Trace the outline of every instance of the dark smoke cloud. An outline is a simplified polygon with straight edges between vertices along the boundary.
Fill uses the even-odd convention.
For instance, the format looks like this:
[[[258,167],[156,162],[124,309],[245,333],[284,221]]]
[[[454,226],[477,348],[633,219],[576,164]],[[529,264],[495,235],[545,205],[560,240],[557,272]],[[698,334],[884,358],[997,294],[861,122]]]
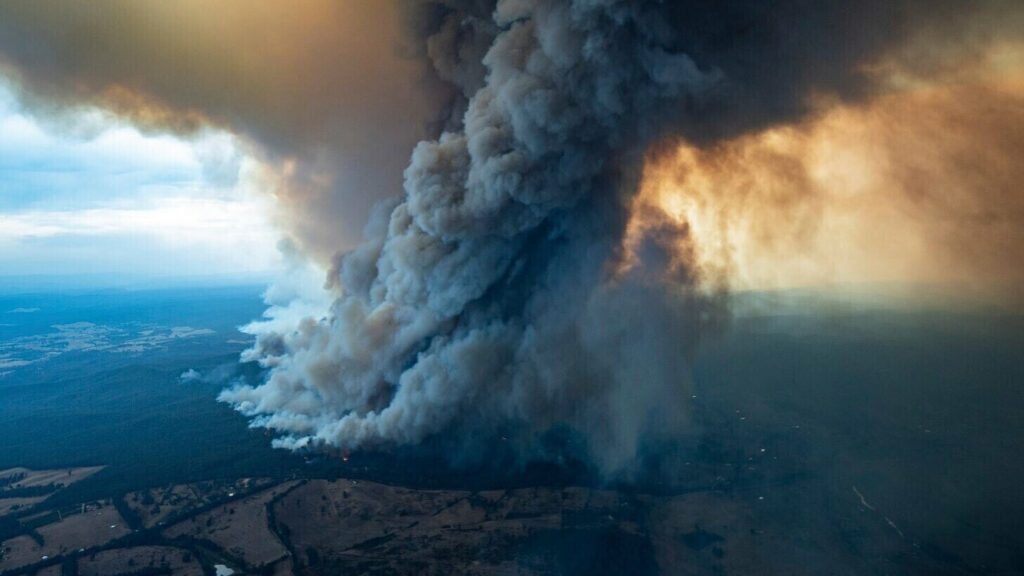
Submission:
[[[448,85],[432,103],[443,134],[416,144],[404,173],[404,196],[381,205],[366,228],[366,241],[338,258],[329,282],[337,296],[326,314],[255,326],[259,342],[247,355],[270,370],[264,384],[225,391],[221,398],[280,434],[280,446],[374,447],[413,443],[450,430],[473,438],[500,430],[519,430],[524,447],[540,433],[565,425],[581,433],[600,468],[612,473],[630,469],[643,442],[685,427],[688,354],[722,313],[717,299],[696,289],[697,273],[676,250],[688,229],[669,223],[652,229],[625,269],[622,243],[645,154],[652,145],[678,138],[705,144],[802,117],[823,100],[857,100],[883,88],[871,68],[886,62],[916,72],[940,66],[905,57],[914,48],[941,37],[943,46],[970,45],[976,30],[968,21],[1007,21],[1019,12],[1013,3],[904,0],[804,1],[437,0],[404,3],[411,62],[429,62],[434,82]],[[375,159],[410,134],[363,142],[364,134],[408,124],[411,116],[350,118],[349,88],[371,100],[368,110],[398,110],[394,91],[371,92],[337,77],[351,64],[359,80],[391,69],[377,61],[378,42],[338,57],[335,33],[301,14],[313,4],[266,4],[262,10],[303,23],[287,26],[317,56],[292,71],[278,54],[279,41],[261,49],[250,23],[224,42],[218,33],[234,17],[198,17],[212,40],[171,51],[183,29],[156,23],[180,20],[179,5],[150,12],[151,4],[119,4],[118,12],[94,16],[95,4],[75,5],[76,15],[36,3],[3,6],[0,48],[30,89],[73,102],[82,99],[120,106],[106,95],[109,87],[124,87],[160,112],[149,114],[164,125],[191,121],[223,123],[276,151],[296,155],[304,165],[341,167],[311,174],[343,179],[347,167],[364,160],[385,170]],[[377,194],[342,188],[328,199],[292,191],[300,215],[314,219],[297,230],[316,247],[345,245],[328,224],[345,221],[345,209]],[[351,7],[352,31],[380,16],[366,3],[328,4]],[[103,37],[111,16],[129,40]],[[128,107],[128,114],[147,121],[146,107]],[[241,57],[227,46],[245,37]],[[139,58],[121,52],[153,45]],[[353,128],[351,146],[336,135]],[[309,179],[312,190],[338,190]],[[187,83],[218,87],[211,94]],[[64,41],[68,26],[81,34]],[[23,31],[44,28],[42,39]]]
[[[862,67],[878,60],[906,37],[916,3],[885,2],[813,4],[745,2],[686,3],[532,1],[498,2],[492,24],[480,20],[478,2],[461,12],[451,3],[428,5],[427,51],[441,77],[458,85],[467,98],[461,124],[454,121],[438,140],[419,143],[405,172],[405,197],[369,227],[366,244],[340,258],[335,277],[340,294],[325,320],[301,322],[294,331],[264,333],[252,354],[272,370],[264,385],[229,390],[221,396],[262,425],[283,433],[277,445],[292,447],[326,445],[354,448],[419,442],[446,429],[477,433],[512,428],[527,437],[566,424],[585,435],[590,453],[605,472],[621,472],[635,463],[642,440],[685,427],[687,354],[720,313],[716,300],[695,290],[695,275],[671,251],[686,228],[662,227],[641,244],[640,260],[620,275],[614,271],[643,152],[664,135],[711,140],[795,118],[811,110],[814,95],[856,99],[875,89]],[[480,70],[473,58],[494,33]]]
[[[325,443],[350,447],[419,441],[468,415],[459,425],[521,421],[542,429],[575,413],[574,424],[593,427],[595,447],[612,469],[622,467],[657,396],[670,397],[683,365],[664,361],[666,355],[683,358],[666,319],[681,314],[659,314],[646,305],[645,289],[662,294],[657,284],[599,288],[624,217],[618,202],[619,186],[632,187],[635,165],[617,158],[637,138],[635,118],[673,98],[700,98],[717,82],[718,72],[700,70],[687,56],[644,45],[647,32],[635,9],[622,6],[582,8],[555,3],[532,6],[499,5],[495,25],[503,29],[483,59],[490,75],[467,103],[463,130],[417,145],[405,174],[407,198],[370,227],[368,243],[341,259],[337,273],[344,296],[334,303],[329,320],[305,323],[296,333],[263,335],[258,356],[274,371],[265,385],[228,391],[223,397],[287,436],[278,442],[286,446]],[[641,312],[653,320],[647,332],[619,323]],[[683,306],[666,294],[653,300],[672,310]],[[617,362],[602,369],[594,360],[614,357]],[[623,386],[628,379],[642,385]]]

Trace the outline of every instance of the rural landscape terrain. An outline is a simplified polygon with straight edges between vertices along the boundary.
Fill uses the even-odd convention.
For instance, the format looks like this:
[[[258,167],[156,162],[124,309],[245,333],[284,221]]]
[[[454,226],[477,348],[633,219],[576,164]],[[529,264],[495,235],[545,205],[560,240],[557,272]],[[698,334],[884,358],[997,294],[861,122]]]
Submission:
[[[678,566],[683,574],[750,574],[768,565],[791,574],[818,574],[816,567],[846,565],[840,573],[928,566],[939,570],[943,564],[893,535],[897,532],[865,501],[849,505],[814,531],[792,533],[775,513],[786,508],[784,502],[765,503],[765,497],[714,489],[672,496],[572,487],[542,487],[484,490],[413,490],[362,480],[277,480],[244,478],[234,482],[212,481],[135,491],[110,499],[57,508],[38,506],[25,515],[7,512],[4,529],[26,532],[3,541],[0,571],[5,574],[158,575],[247,574],[657,574]],[[17,471],[2,472],[29,480],[65,475],[65,471]],[[795,496],[785,488],[771,492],[770,499]],[[90,471],[70,468],[67,482]]]
[[[297,453],[272,449],[267,435],[215,398],[233,380],[254,377],[235,361],[245,342],[236,330],[259,305],[258,288],[239,288],[70,294],[46,307],[33,294],[0,297],[4,309],[38,310],[7,314],[8,362],[23,361],[0,380],[7,401],[0,405],[0,574],[13,575],[298,574],[750,574],[765,568],[788,574],[941,574],[1012,573],[1020,568],[1021,463],[1010,456],[1024,398],[1015,384],[1022,374],[1019,322],[975,311],[946,316],[923,312],[881,313],[866,304],[833,307],[823,322],[820,302],[803,295],[795,306],[774,302],[751,296],[728,333],[706,344],[694,364],[689,432],[672,445],[659,447],[634,478],[607,478],[574,456],[572,437],[551,440],[562,452],[525,461],[511,453],[502,437],[487,439],[486,458],[454,465],[444,437],[407,450]],[[987,398],[962,389],[964,380],[986,389]],[[66,334],[74,322],[105,326]]]

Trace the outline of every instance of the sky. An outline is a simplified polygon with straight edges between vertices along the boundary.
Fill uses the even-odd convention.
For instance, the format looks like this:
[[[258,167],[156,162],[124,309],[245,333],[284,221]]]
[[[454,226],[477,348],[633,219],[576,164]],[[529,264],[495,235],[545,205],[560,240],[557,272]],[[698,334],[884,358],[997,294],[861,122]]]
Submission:
[[[108,113],[86,106],[65,112],[59,121],[35,116],[21,105],[9,81],[0,80],[0,276],[103,276],[122,279],[249,276],[270,273],[281,264],[276,246],[280,236],[272,224],[272,196],[259,192],[259,163],[228,133],[211,128],[187,137],[143,132]]]
[[[280,270],[279,241],[323,267],[358,243],[374,204],[402,194],[402,174],[415,143],[434,133],[453,93],[428,69],[418,39],[404,35],[413,15],[400,12],[397,2],[374,0],[302,0],[298,3],[186,0],[171,5],[129,2],[97,4],[16,3],[0,7],[0,263],[0,276],[97,274],[160,277],[251,274]]]
[[[304,0],[296,7],[281,3],[185,0],[175,6],[123,2],[73,5],[16,3],[0,8],[0,275],[109,275],[165,278],[261,274],[281,269],[280,240],[323,269],[360,244],[375,205],[407,194],[404,176],[418,142],[429,142],[443,130],[458,132],[469,100],[499,62],[485,56],[497,30],[489,2],[406,2]],[[1021,10],[1002,0],[981,1],[969,11],[950,1],[925,9],[917,1],[859,3],[853,16],[834,4],[805,13],[779,9],[772,18],[740,0],[738,12],[681,2],[661,16],[680,28],[673,50],[686,45],[698,67],[670,66],[705,78],[704,110],[684,121],[659,111],[669,137],[646,153],[633,230],[643,232],[644,205],[686,229],[697,261],[687,263],[707,280],[723,279],[730,289],[762,290],[872,283],[946,283],[1021,301],[1024,274],[1015,271],[1024,210],[1019,190],[1022,110]],[[785,34],[746,34],[727,47],[703,44],[702,35],[733,33],[732,19],[788,28]],[[542,109],[516,94],[507,113],[516,131]],[[818,57],[820,50],[834,50],[833,60]]]

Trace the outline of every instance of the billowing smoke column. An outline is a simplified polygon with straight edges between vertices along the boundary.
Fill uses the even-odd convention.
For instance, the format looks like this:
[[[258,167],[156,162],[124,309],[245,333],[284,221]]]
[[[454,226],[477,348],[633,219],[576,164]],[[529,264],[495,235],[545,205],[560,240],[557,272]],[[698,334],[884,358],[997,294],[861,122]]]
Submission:
[[[803,114],[811,91],[856,98],[870,88],[857,66],[875,57],[899,36],[912,3],[864,2],[767,9],[763,2],[675,3],[614,1],[516,0],[496,4],[446,2],[421,6],[429,55],[441,77],[456,84],[465,98],[440,139],[419,143],[405,172],[405,197],[383,208],[367,228],[365,244],[341,257],[332,278],[339,296],[324,319],[306,319],[291,331],[265,331],[249,355],[271,370],[265,384],[228,390],[221,396],[260,425],[280,432],[279,446],[375,447],[419,442],[442,431],[459,431],[467,444],[498,429],[521,430],[523,439],[563,424],[582,434],[599,466],[608,473],[629,469],[643,440],[668,433],[685,423],[686,359],[699,336],[721,314],[714,298],[697,291],[684,249],[686,225],[653,226],[626,266],[621,241],[643,154],[652,143],[672,134],[707,141]]]
[[[211,124],[237,133],[283,171],[279,196],[297,255],[321,258],[342,249],[328,280],[328,312],[280,315],[255,327],[258,342],[246,355],[268,369],[259,386],[232,388],[221,395],[259,425],[278,431],[281,447],[382,447],[415,443],[439,433],[460,439],[471,454],[474,442],[499,433],[526,449],[547,430],[571,429],[603,471],[629,471],[643,445],[686,426],[687,362],[695,344],[723,315],[717,296],[701,288],[687,222],[657,217],[627,234],[645,155],[683,142],[703,149],[804,117],[822,102],[857,102],[885,90],[885,78],[930,82],[950,66],[969,67],[974,48],[1019,39],[1024,13],[1017,0],[838,0],[826,3],[791,0],[409,0],[405,2],[308,0],[290,3],[185,0],[169,5],[116,0],[70,5],[14,0],[0,4],[0,69],[45,105],[97,104],[142,125],[186,133]],[[362,243],[350,250],[351,226],[375,200],[396,195],[398,166],[430,118],[443,133],[416,146],[404,172],[404,195],[377,206]],[[400,14],[407,16],[412,49],[396,60],[390,44]],[[427,65],[419,94],[410,89],[417,63]]]
[[[631,3],[507,2],[498,5],[494,23],[500,30],[483,59],[488,81],[467,100],[463,129],[417,145],[405,174],[405,197],[368,226],[366,243],[341,258],[336,269],[341,295],[324,321],[305,321],[291,334],[262,334],[252,355],[273,369],[264,385],[227,391],[221,396],[262,425],[285,433],[277,444],[289,447],[324,444],[348,448],[417,442],[454,425],[476,429],[513,422],[540,429],[565,420],[590,433],[595,453],[610,470],[624,466],[659,399],[679,397],[686,340],[671,338],[671,332],[692,322],[677,312],[678,303],[659,287],[646,296],[640,283],[609,281],[607,268],[625,220],[620,195],[634,186],[636,164],[652,112],[667,102],[704,99],[722,77],[718,70],[701,70],[687,55],[670,51],[646,11]],[[666,404],[663,419],[674,417]]]

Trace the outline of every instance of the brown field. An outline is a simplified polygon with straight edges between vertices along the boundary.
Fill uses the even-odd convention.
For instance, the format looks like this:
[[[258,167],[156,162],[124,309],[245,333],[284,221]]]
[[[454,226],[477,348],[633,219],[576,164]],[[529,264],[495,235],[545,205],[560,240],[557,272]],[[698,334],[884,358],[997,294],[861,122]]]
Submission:
[[[758,573],[773,550],[788,545],[796,549],[806,545],[782,539],[783,530],[764,525],[751,500],[713,491],[662,497],[583,488],[534,488],[477,492],[408,490],[369,482],[315,481],[302,485],[274,504],[275,515],[297,556],[301,574],[360,573],[401,574],[557,574],[564,565],[601,567],[602,573],[677,573],[681,574]],[[805,548],[813,551],[817,546],[811,541]]]
[[[225,498],[230,494],[248,491],[271,483],[270,479],[256,479],[244,478],[234,482],[204,482],[155,488],[129,493],[125,498],[126,504],[137,513],[146,529],[152,527],[172,517],[176,517],[215,501]]]
[[[25,474],[24,478],[0,490],[0,517],[21,510],[34,506],[46,500],[49,495],[28,497],[22,497],[4,498],[5,490],[12,489],[54,485],[63,488],[82,480],[102,470],[103,466],[48,470],[42,470],[36,471],[21,467],[11,468],[0,471],[0,479],[8,478],[14,475]]]
[[[103,551],[88,557],[83,557],[78,560],[78,575],[83,576],[105,576],[115,574],[126,574],[151,567],[157,568],[166,566],[174,576],[202,576],[203,572],[200,563],[185,550],[163,546],[139,546],[141,547],[123,548]]]
[[[42,554],[42,550],[31,537],[27,536],[19,536],[5,541],[0,545],[3,549],[0,558],[0,572],[33,563],[40,560]]]
[[[271,576],[295,576],[292,566],[292,562],[290,557],[287,557],[274,564]]]
[[[5,478],[17,474],[26,474],[25,478],[11,484],[9,488],[21,488],[37,486],[46,486],[52,484],[63,487],[67,487],[92,475],[102,470],[104,466],[95,466],[93,467],[85,467],[36,471],[19,467],[0,471],[0,478]]]
[[[329,573],[333,570],[351,570],[357,572],[404,573],[539,574],[551,569],[549,554],[544,549],[531,553],[532,539],[567,529],[590,533],[638,534],[636,519],[642,512],[640,503],[628,502],[616,493],[575,488],[563,489],[540,488],[472,493],[461,491],[416,491],[368,482],[342,482],[313,481],[297,489],[275,504],[275,513],[308,573]],[[309,557],[310,549],[317,551],[316,557]]]
[[[42,526],[36,531],[45,539],[42,547],[28,536],[21,536],[5,541],[2,545],[6,552],[0,566],[1,571],[37,562],[44,556],[54,557],[61,554],[100,545],[127,534],[131,531],[125,526],[123,520],[109,501],[90,503],[85,514],[76,514],[66,517],[61,521]]]
[[[196,576],[220,562],[245,572],[281,576],[313,576],[323,574],[409,574],[544,575],[561,573],[706,575],[763,573],[818,574],[812,567],[841,566],[834,575],[863,573],[850,567],[865,566],[863,558],[896,557],[906,546],[903,535],[855,505],[831,510],[829,515],[795,522],[789,503],[800,495],[801,485],[780,483],[747,491],[721,492],[710,489],[671,497],[575,487],[548,487],[479,491],[409,489],[365,481],[296,480],[261,488],[226,499],[231,490],[242,490],[244,481],[175,486],[148,492],[151,501],[186,517],[167,528],[158,524],[163,515],[146,517],[154,526],[146,536],[154,545],[103,551],[77,559],[81,576],[127,573],[166,566],[173,574]],[[95,503],[86,511],[36,529],[46,542],[40,547],[28,534],[5,541],[0,572],[104,544],[129,532],[111,502]],[[822,494],[821,509],[836,508],[829,494]],[[53,512],[48,511],[21,519],[39,522]],[[217,507],[198,513],[194,510],[204,502]],[[126,498],[142,505],[143,494]]]
[[[250,566],[259,567],[273,563],[287,556],[289,552],[269,529],[266,505],[270,500],[295,486],[297,481],[283,483],[242,499],[233,501],[174,525],[164,531],[164,536],[171,539],[183,536],[189,536],[210,541],[229,553],[244,560]]]
[[[47,496],[40,496],[38,497],[16,498],[8,498],[0,499],[0,517],[4,516],[12,512],[28,508],[37,504],[45,500]]]
[[[62,576],[62,566],[58,564],[41,569],[36,572],[35,576]]]
[[[279,522],[286,526],[296,550],[316,549],[327,555],[340,555],[362,543],[379,538],[424,520],[464,498],[469,493],[440,491],[417,491],[391,487],[371,482],[340,480],[334,483],[316,479],[295,490],[275,504],[275,513]],[[304,557],[303,561],[308,563],[309,559]]]

